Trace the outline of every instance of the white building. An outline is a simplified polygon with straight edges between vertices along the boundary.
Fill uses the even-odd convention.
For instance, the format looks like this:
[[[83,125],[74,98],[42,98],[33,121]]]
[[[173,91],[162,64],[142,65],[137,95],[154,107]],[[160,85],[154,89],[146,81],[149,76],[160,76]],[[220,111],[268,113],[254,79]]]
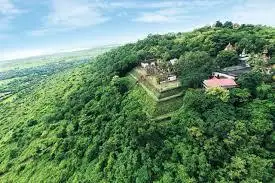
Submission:
[[[246,54],[246,50],[244,48],[242,52],[239,56],[239,60],[243,62],[245,62],[249,60],[249,56]]]
[[[213,76],[217,78],[224,78],[231,79],[235,80],[236,78],[237,77],[233,75],[229,75],[224,73],[217,72],[213,72],[212,75]]]
[[[168,81],[176,81],[177,80],[177,76],[175,75],[171,75],[169,76],[168,77]]]
[[[178,59],[176,57],[175,59],[171,59],[169,62],[173,65],[175,65],[178,61]]]
[[[146,68],[150,65],[147,63],[141,63],[141,67],[144,68]]]

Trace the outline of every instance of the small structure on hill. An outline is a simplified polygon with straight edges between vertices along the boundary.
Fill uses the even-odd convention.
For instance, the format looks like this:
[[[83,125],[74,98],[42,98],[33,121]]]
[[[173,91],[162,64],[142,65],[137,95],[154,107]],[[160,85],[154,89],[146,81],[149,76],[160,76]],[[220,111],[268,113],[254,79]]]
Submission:
[[[239,56],[240,64],[233,66],[227,67],[222,69],[218,72],[215,73],[214,76],[217,76],[217,73],[221,76],[221,75],[227,78],[232,79],[238,79],[236,78],[240,75],[248,72],[251,71],[251,67],[250,66],[247,62],[250,58],[251,57],[247,54],[245,49],[244,48],[242,52]],[[230,47],[227,49],[231,49],[232,44],[231,46],[227,46]]]
[[[232,79],[234,80],[238,77],[235,75],[231,75],[219,72],[214,72],[213,71],[212,76],[217,78],[220,79]]]
[[[243,62],[245,62],[249,60],[249,55],[247,54],[246,53],[245,47],[242,52],[239,56],[239,60]]]
[[[236,29],[240,28],[240,25],[238,23],[234,23],[233,26],[234,29]]]
[[[143,68],[147,68],[149,65],[149,63],[143,63],[142,61],[141,66]]]
[[[216,77],[213,77],[213,78],[206,80],[203,81],[203,84],[206,89],[218,87],[221,87],[227,89],[233,88],[237,87],[237,86],[236,82],[232,79],[221,79],[220,77],[220,79]]]
[[[239,56],[240,64],[242,66],[246,66],[244,67],[250,68],[250,66],[248,62],[249,58],[250,60],[250,55],[247,54],[245,49],[244,48],[242,52]]]
[[[250,66],[242,65],[237,65],[235,66],[227,67],[221,70],[222,72],[222,73],[233,76],[237,77],[242,74],[247,73],[250,71],[251,71],[251,70]]]
[[[141,67],[145,70],[148,75],[152,75],[156,73],[157,72],[156,63],[154,60],[150,60],[150,62],[143,62],[141,63]]]
[[[177,76],[175,75],[168,75],[168,81],[176,81],[177,80]]]
[[[172,65],[175,65],[178,61],[178,59],[176,58],[172,59],[168,62]]]
[[[150,66],[155,67],[156,65],[156,61],[155,63],[154,61],[150,63]]]
[[[234,46],[229,42],[229,43],[225,48],[224,50],[229,51],[235,51],[236,50]]]
[[[159,84],[161,83],[177,81],[177,77],[175,73],[175,69],[174,66],[178,61],[178,59],[174,58],[176,59],[171,59],[170,61],[166,62],[159,60],[156,61],[153,59],[147,61],[147,60],[141,63],[141,66],[146,73],[147,76],[156,76]]]

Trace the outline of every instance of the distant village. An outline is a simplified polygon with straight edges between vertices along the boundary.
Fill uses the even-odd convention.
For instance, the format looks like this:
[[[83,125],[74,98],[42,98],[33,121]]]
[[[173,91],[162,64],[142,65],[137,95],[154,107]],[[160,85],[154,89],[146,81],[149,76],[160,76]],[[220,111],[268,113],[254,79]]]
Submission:
[[[237,87],[238,86],[236,82],[237,78],[242,74],[249,72],[251,70],[251,66],[249,65],[248,61],[251,57],[251,55],[246,53],[244,48],[242,52],[239,56],[239,61],[241,62],[237,65],[220,69],[219,71],[213,72],[211,76],[207,79],[203,81],[202,85],[206,89],[217,87],[220,87],[228,89]],[[178,76],[176,72],[175,67],[179,59],[175,58],[170,60],[167,62],[163,62],[159,60],[152,59],[141,62],[140,66],[142,70],[143,70],[145,74],[141,76],[140,80],[145,80],[149,76],[153,76],[156,80],[159,85],[166,83],[173,82],[178,82]],[[268,50],[264,49],[261,56],[257,55],[255,57],[262,57],[263,61],[266,62],[271,58],[268,55]],[[236,49],[230,42],[223,50],[231,51],[235,51]],[[271,67],[268,67],[265,72],[271,74]]]

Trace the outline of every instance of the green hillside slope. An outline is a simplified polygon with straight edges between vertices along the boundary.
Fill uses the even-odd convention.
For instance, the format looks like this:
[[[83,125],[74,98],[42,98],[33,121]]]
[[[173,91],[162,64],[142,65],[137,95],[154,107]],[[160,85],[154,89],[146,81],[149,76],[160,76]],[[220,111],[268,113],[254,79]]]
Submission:
[[[263,48],[267,48],[272,61],[275,50],[275,29],[270,27],[243,25],[237,29],[230,27],[204,27],[193,32],[162,35],[149,35],[146,39],[114,49],[97,57],[96,61],[50,76],[44,83],[37,86],[31,92],[11,102],[0,105],[0,182],[140,182],[153,182],[157,183],[184,182],[274,182],[275,141],[274,122],[275,107],[274,82],[263,70],[267,65],[251,61],[254,70],[240,77],[238,83],[240,87],[229,91],[223,89],[206,92],[200,88],[202,80],[207,78],[212,71],[222,66],[218,59],[221,52],[229,42],[237,46],[236,54],[241,52],[245,47],[250,54],[261,54]],[[152,112],[153,101],[147,96],[145,91],[132,79],[127,74],[142,61],[151,58],[167,60],[174,58],[180,58],[179,72],[183,88],[186,92],[181,102],[182,106],[169,120],[152,120],[148,114]],[[232,66],[231,60],[225,63]]]

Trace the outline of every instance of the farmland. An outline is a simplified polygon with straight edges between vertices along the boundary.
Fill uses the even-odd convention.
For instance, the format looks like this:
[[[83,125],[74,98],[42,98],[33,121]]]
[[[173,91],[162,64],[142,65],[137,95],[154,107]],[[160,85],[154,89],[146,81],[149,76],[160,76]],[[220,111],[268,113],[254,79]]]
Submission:
[[[49,55],[38,57],[30,58],[15,60],[4,61],[0,61],[0,101],[4,101],[11,97],[20,97],[23,93],[27,93],[33,89],[37,84],[42,83],[46,79],[51,76],[60,72],[80,66],[93,60],[96,56],[105,52],[113,48],[113,46],[107,46],[105,47],[95,48],[93,49],[81,51],[66,53],[61,53],[53,55]]]

